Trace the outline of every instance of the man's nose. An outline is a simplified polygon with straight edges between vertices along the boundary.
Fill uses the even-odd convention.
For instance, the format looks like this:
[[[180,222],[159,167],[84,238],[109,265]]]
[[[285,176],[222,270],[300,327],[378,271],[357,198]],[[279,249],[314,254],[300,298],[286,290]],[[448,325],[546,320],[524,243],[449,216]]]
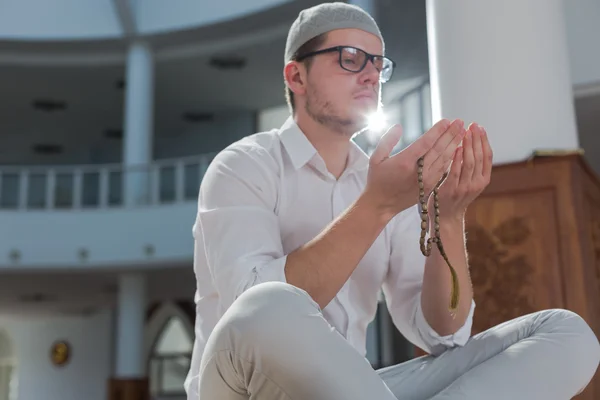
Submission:
[[[361,72],[362,76],[362,81],[366,81],[377,82],[379,81],[380,73],[375,66],[372,60],[368,60],[364,68]]]

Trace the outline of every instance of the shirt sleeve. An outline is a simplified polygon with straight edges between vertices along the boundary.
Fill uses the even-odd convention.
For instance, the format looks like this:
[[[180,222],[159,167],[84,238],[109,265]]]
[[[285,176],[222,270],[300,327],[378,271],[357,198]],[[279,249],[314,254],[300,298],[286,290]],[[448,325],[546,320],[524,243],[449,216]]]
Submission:
[[[235,144],[220,152],[211,163],[204,177],[200,189],[197,218],[194,230],[197,246],[201,246],[214,284],[219,294],[223,307],[227,308],[247,289],[261,282],[276,281],[286,282],[284,270],[287,256],[283,253],[278,220],[276,215],[278,170],[277,165],[266,149]]]
[[[470,312],[464,324],[452,335],[441,336],[429,325],[424,316],[421,305],[421,298],[425,261],[425,257],[421,252],[419,244],[421,219],[416,205],[396,216],[392,227],[391,242],[390,264],[383,288],[388,310],[395,325],[405,338],[415,345],[434,355],[439,355],[449,348],[464,345],[471,335],[472,322],[475,305],[473,300]]]

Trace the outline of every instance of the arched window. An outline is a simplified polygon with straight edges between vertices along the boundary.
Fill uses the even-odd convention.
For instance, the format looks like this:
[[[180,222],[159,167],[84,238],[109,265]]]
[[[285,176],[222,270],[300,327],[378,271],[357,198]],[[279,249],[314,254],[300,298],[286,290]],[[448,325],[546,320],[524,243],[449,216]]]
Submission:
[[[4,331],[0,331],[0,400],[15,400],[17,397],[17,386],[16,365],[16,361],[12,344],[9,335]]]
[[[164,397],[183,396],[185,393],[183,384],[189,371],[193,346],[193,328],[183,312],[177,307],[169,303],[163,306],[153,315],[148,328],[152,345],[150,349],[148,361],[148,368],[151,396],[155,399]]]

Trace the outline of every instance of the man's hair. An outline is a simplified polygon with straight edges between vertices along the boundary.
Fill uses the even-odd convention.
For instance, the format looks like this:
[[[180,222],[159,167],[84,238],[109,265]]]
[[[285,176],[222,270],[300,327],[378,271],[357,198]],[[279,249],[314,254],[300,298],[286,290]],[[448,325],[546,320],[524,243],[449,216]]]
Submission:
[[[308,41],[301,46],[293,55],[292,60],[295,60],[302,55],[315,51],[325,42],[327,37],[327,33],[323,33]],[[291,111],[292,116],[295,112],[294,94],[286,84],[285,89],[285,95],[287,103]],[[306,67],[307,71],[309,71],[312,63],[312,58],[310,57],[302,61]]]

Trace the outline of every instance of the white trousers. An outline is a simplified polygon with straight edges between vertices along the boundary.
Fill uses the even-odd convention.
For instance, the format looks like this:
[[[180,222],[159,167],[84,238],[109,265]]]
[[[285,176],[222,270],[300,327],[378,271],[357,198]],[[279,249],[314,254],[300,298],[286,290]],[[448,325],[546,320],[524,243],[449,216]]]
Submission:
[[[190,400],[423,400],[469,400],[524,399],[563,400],[570,399],[584,389],[595,373],[600,360],[600,345],[595,335],[582,318],[570,311],[555,309],[529,314],[502,324],[472,337],[465,346],[451,349],[438,356],[425,356],[377,371],[324,319],[318,306],[305,291],[284,283],[270,281],[251,288],[239,297],[219,322],[207,342],[199,373],[199,397],[189,395]]]

